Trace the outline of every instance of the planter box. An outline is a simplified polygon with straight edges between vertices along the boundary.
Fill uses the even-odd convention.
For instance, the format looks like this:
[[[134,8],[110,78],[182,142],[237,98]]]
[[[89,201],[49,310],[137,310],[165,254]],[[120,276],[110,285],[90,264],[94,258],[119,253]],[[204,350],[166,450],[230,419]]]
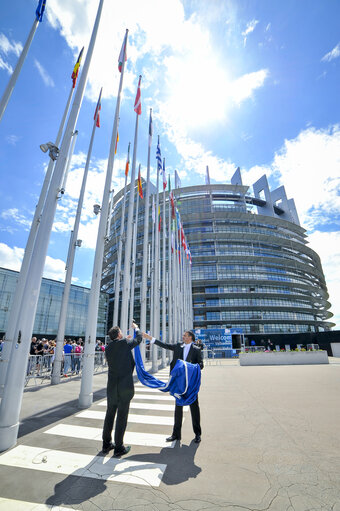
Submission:
[[[302,351],[298,352],[292,351],[294,352],[271,352],[249,353],[240,353],[239,358],[240,364],[241,366],[272,365],[295,365],[318,364],[329,364],[327,351]]]

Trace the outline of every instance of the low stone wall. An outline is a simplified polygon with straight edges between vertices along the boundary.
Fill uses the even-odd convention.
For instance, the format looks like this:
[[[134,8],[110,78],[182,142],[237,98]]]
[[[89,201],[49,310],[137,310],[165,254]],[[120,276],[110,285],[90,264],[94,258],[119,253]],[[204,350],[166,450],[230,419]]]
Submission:
[[[333,356],[336,357],[340,357],[340,343],[331,343],[331,347]]]
[[[326,351],[292,351],[290,352],[270,352],[248,353],[240,353],[239,358],[240,364],[241,366],[272,365],[295,365],[318,364],[329,364],[328,355]]]

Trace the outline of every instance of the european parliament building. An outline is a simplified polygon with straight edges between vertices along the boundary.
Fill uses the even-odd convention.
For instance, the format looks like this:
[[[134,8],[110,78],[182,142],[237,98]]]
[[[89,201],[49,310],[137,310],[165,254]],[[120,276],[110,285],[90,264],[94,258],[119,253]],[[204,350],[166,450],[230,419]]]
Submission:
[[[181,217],[185,233],[192,255],[192,285],[194,317],[194,328],[241,328],[246,335],[264,335],[285,333],[320,332],[330,331],[334,324],[330,321],[332,317],[325,279],[319,255],[309,247],[306,231],[300,224],[294,201],[287,198],[284,186],[271,191],[265,175],[250,187],[243,184],[239,168],[233,176],[230,184],[210,184],[178,188],[173,191]],[[102,285],[104,290],[110,293],[109,326],[110,322],[114,288],[114,277],[121,220],[123,191],[116,194],[111,225],[111,237],[106,249],[103,268]],[[139,211],[135,287],[135,318],[139,322],[144,214],[143,204]],[[161,210],[162,212],[162,194],[160,194]]]
[[[57,334],[64,286],[64,283],[50,279],[43,278],[41,286],[34,326],[33,333],[36,337],[55,338]],[[65,334],[66,337],[76,338],[85,336],[86,323],[90,289],[75,285],[71,285],[67,314]],[[10,308],[13,302],[14,295],[19,273],[5,268],[0,268],[0,339],[6,331]],[[107,322],[108,296],[102,292],[100,296],[97,327],[97,338],[104,339],[107,332],[106,328]]]

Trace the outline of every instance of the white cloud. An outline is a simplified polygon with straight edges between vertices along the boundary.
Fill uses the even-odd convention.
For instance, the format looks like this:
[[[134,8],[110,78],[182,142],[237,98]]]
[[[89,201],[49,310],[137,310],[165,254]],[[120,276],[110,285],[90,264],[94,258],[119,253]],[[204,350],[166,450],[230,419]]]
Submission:
[[[31,226],[31,220],[27,219],[22,213],[21,214],[17,208],[11,208],[11,209],[3,211],[0,216],[4,219],[8,221],[12,221],[21,225],[22,225],[27,228]]]
[[[339,57],[340,55],[340,43],[338,43],[333,49],[322,57],[321,61],[328,62],[333,60],[334,59]]]
[[[22,260],[24,255],[24,248],[14,247],[12,248],[5,244],[0,242],[0,266],[9,269],[16,271],[20,271],[21,267]],[[50,278],[56,280],[63,281],[65,277],[65,262],[59,259],[55,259],[47,256],[43,274],[44,278]]]
[[[0,33],[0,69],[5,69],[10,75],[13,71],[13,67],[3,58],[8,57],[11,53],[18,57],[23,49],[22,44],[13,40],[12,42],[2,33]]]
[[[16,271],[20,271],[21,265],[22,260],[24,255],[24,249],[17,247],[11,248],[7,245],[3,243],[0,243],[0,266],[4,268],[10,269]]]
[[[15,146],[18,141],[22,138],[16,135],[13,134],[11,135],[6,136],[6,141],[11,145]]]
[[[34,59],[34,64],[38,71],[44,83],[47,87],[54,87],[55,85],[53,80],[50,76],[45,69],[37,59]]]
[[[254,31],[256,26],[259,22],[259,21],[254,19],[247,23],[246,29],[242,32],[242,34],[244,37],[244,46],[246,46],[247,38],[248,35]]]

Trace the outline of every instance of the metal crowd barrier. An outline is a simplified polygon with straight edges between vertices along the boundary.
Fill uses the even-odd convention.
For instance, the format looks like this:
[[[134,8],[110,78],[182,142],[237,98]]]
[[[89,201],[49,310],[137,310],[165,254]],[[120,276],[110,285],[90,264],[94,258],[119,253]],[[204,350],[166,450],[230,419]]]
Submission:
[[[29,355],[25,381],[25,386],[36,385],[39,383],[46,383],[51,377],[54,360],[54,355]],[[73,354],[64,354],[61,370],[61,378],[70,378],[79,376],[82,372],[83,362],[83,354],[71,353]],[[94,357],[94,372],[96,373],[107,369],[107,364],[104,352],[95,352]]]
[[[203,359],[205,365],[221,365],[223,360],[228,359],[236,359],[239,357],[239,353],[243,350],[240,349],[224,348],[204,348],[202,351]]]

